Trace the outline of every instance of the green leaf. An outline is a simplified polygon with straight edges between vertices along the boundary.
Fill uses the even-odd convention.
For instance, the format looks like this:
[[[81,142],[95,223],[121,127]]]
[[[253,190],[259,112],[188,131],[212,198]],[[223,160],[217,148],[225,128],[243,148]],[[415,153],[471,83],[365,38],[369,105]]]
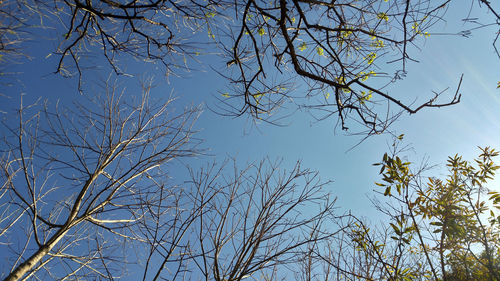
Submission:
[[[401,235],[401,231],[400,230],[397,226],[392,223],[390,223],[390,225],[393,229],[396,234],[400,236]]]

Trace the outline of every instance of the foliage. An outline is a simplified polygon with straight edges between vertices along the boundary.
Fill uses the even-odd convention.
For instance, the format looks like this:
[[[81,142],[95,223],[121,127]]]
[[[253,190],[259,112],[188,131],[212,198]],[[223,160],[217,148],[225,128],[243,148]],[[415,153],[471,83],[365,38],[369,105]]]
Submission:
[[[432,177],[424,178],[420,170],[416,172],[412,171],[410,163],[402,160],[399,156],[385,154],[380,164],[383,183],[376,183],[384,189],[383,194],[389,198],[393,205],[384,211],[390,216],[390,237],[398,248],[398,259],[408,256],[419,261],[417,267],[399,264],[392,265],[395,280],[407,280],[399,272],[408,268],[414,277],[422,273],[425,278],[437,280],[500,280],[499,262],[500,254],[500,217],[498,213],[500,194],[495,191],[488,192],[486,186],[500,167],[493,162],[498,152],[490,148],[483,148],[478,158],[472,163],[457,155],[449,158],[447,164],[449,174],[443,179]]]
[[[381,162],[376,164],[381,167],[382,182],[378,183],[376,192],[380,194],[383,200],[374,201],[379,214],[388,216],[381,223],[371,224],[351,214],[336,221],[342,233],[315,245],[305,257],[300,280],[389,280],[393,281],[434,280],[452,281],[459,280],[500,280],[500,213],[500,193],[487,190],[486,186],[492,179],[499,166],[495,165],[494,159],[499,153],[489,148],[481,149],[480,156],[472,163],[456,155],[448,159],[447,165],[449,173],[443,179],[423,176],[428,170],[426,166],[413,170],[412,164],[398,156],[402,153],[395,143],[394,150],[389,154],[385,154]]]
[[[267,160],[239,169],[236,164],[208,165],[198,170],[191,169],[188,181],[173,184],[171,161],[199,155],[200,150],[192,127],[200,108],[186,108],[179,113],[172,109],[173,98],[163,102],[150,101],[147,88],[139,100],[127,101],[111,87],[108,94],[64,109],[43,104],[20,107],[15,124],[6,120],[1,133],[0,248],[10,256],[2,265],[2,277],[7,280],[32,279],[113,279],[141,275],[144,280],[200,279],[222,281],[252,279],[348,280],[499,280],[500,246],[500,193],[485,188],[499,167],[494,164],[495,150],[484,148],[474,164],[456,155],[448,160],[449,175],[445,178],[424,177],[424,170],[416,170],[395,152],[384,155],[381,164],[382,183],[377,183],[389,204],[376,206],[390,218],[387,225],[374,227],[349,212],[338,214],[317,173],[302,168],[298,162],[290,171],[283,171],[280,163]],[[221,71],[233,87],[219,98],[221,109],[238,116],[247,113],[256,118],[272,122],[276,111],[289,102],[322,114],[318,118],[337,117],[341,128],[347,130],[349,122],[363,125],[368,135],[383,132],[402,111],[412,114],[424,108],[454,105],[460,101],[460,82],[451,98],[441,101],[441,92],[418,104],[400,100],[397,93],[387,93],[386,86],[405,77],[412,48],[433,35],[430,28],[441,20],[450,1],[364,0],[329,1],[301,0],[246,1],[180,0],[122,2],[113,0],[23,1],[6,0],[0,8],[0,58],[23,53],[17,48],[29,29],[40,27],[32,15],[37,15],[43,28],[53,28],[58,40],[56,72],[66,76],[77,75],[81,80],[92,56],[101,54],[116,74],[124,74],[121,58],[130,57],[163,65],[166,74],[178,74],[178,69],[185,68],[203,52],[203,44],[220,49],[228,70]],[[297,76],[309,85],[303,94],[293,95]],[[490,2],[479,0],[496,19],[500,19]],[[380,66],[392,62],[392,75]],[[400,110],[389,111],[390,105],[396,105]]]

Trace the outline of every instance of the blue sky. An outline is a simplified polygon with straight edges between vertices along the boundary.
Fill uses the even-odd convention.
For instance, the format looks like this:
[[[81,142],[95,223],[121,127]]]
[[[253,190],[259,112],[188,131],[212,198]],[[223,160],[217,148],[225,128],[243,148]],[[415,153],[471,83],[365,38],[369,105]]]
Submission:
[[[202,106],[204,110],[195,126],[205,154],[195,158],[179,160],[171,165],[171,175],[174,181],[182,183],[188,177],[184,166],[201,167],[212,161],[221,163],[228,158],[235,158],[242,169],[248,162],[258,162],[264,158],[283,159],[283,168],[291,169],[297,161],[302,160],[302,167],[319,171],[321,179],[334,181],[326,187],[331,194],[338,197],[339,212],[351,210],[354,214],[367,217],[374,222],[381,218],[369,200],[374,196],[373,189],[377,189],[374,182],[379,181],[378,168],[372,165],[380,160],[392,142],[392,135],[386,134],[373,136],[361,142],[364,136],[350,136],[336,127],[337,119],[333,117],[317,123],[307,111],[288,109],[294,113],[282,122],[285,126],[278,126],[252,120],[246,116],[235,118],[222,116],[215,111],[221,98],[221,93],[228,91],[228,82],[214,71],[226,71],[226,60],[215,54],[199,56],[200,63],[194,63],[192,72],[179,71],[178,76],[163,77],[161,66],[141,62],[125,57],[120,58],[130,76],[115,77],[105,65],[85,72],[84,94],[77,91],[77,79],[65,78],[53,73],[56,68],[58,56],[50,55],[57,46],[57,40],[45,40],[55,36],[58,31],[47,29],[37,29],[32,40],[24,45],[29,58],[8,66],[8,71],[17,74],[7,76],[0,86],[0,117],[9,122],[13,121],[12,114],[19,105],[21,93],[25,104],[30,104],[39,99],[47,99],[53,104],[59,102],[70,107],[73,101],[84,101],[87,94],[103,93],[105,81],[117,82],[118,88],[125,88],[126,97],[139,95],[141,91],[140,81],[153,83],[152,97],[165,99],[172,95],[178,98],[176,104],[180,112],[184,106]],[[438,92],[449,88],[442,100],[452,97],[463,73],[464,79],[460,91],[462,98],[458,105],[437,109],[427,108],[411,116],[404,114],[390,129],[395,135],[404,134],[404,144],[412,148],[404,154],[417,165],[423,162],[439,165],[428,173],[437,176],[446,174],[444,165],[448,156],[459,154],[470,161],[479,153],[478,146],[489,146],[500,149],[500,89],[495,88],[500,80],[500,59],[496,55],[491,44],[499,26],[474,30],[470,38],[450,34],[474,27],[474,25],[463,25],[461,19],[467,16],[468,8],[456,5],[449,9],[445,22],[438,23],[430,31],[431,37],[422,39],[417,48],[410,48],[410,55],[420,63],[408,63],[408,76],[403,80],[389,86],[388,90],[400,99],[417,104],[433,96],[432,91]],[[479,17],[483,23],[492,22],[494,18],[475,7],[469,17]],[[303,91],[304,84],[297,78],[296,91]],[[394,66],[379,65],[381,72],[390,71]],[[500,181],[498,180],[488,187],[500,191]]]
[[[210,110],[216,107],[220,93],[227,90],[227,82],[211,69],[224,70],[225,62],[215,55],[200,56],[201,63],[190,73],[181,72],[178,77],[170,76],[167,81],[157,65],[145,65],[131,60],[127,62],[127,68],[134,77],[121,77],[118,84],[127,89],[127,93],[138,93],[140,85],[136,78],[154,80],[153,96],[162,97],[173,95],[179,97],[178,106],[204,104],[205,109],[197,123],[198,137],[204,139],[203,147],[207,149],[207,155],[188,162],[192,165],[202,165],[208,161],[222,162],[226,157],[235,157],[241,165],[267,157],[272,159],[283,158],[285,165],[291,166],[298,160],[303,160],[303,166],[319,171],[322,178],[335,181],[329,187],[334,195],[339,197],[339,205],[362,215],[370,216],[372,208],[369,201],[378,178],[378,168],[371,165],[380,160],[391,141],[390,135],[373,136],[353,148],[362,138],[358,136],[349,136],[335,128],[336,118],[331,118],[317,123],[307,112],[297,111],[283,122],[286,126],[281,127],[253,121],[245,117],[235,118],[224,117]],[[463,72],[464,80],[461,88],[462,100],[458,105],[440,109],[425,109],[413,116],[403,115],[390,129],[397,134],[405,134],[404,142],[414,149],[408,152],[410,159],[418,163],[426,158],[432,164],[444,164],[448,156],[457,153],[470,160],[478,153],[477,146],[491,146],[500,149],[500,90],[496,89],[496,84],[500,79],[499,59],[495,55],[491,45],[496,31],[493,27],[475,30],[470,38],[450,35],[433,35],[433,33],[454,33],[474,26],[461,24],[461,19],[467,16],[467,9],[457,6],[448,11],[447,22],[435,26],[430,37],[420,43],[421,51],[415,48],[411,49],[410,54],[421,62],[409,64],[407,78],[391,86],[389,90],[410,102],[416,97],[421,101],[432,95],[432,91],[440,91],[449,87],[447,98],[452,96]],[[33,40],[27,44],[27,52],[32,58],[10,68],[17,73],[14,85],[1,87],[2,99],[1,109],[6,112],[18,106],[20,93],[25,93],[25,103],[47,98],[52,102],[59,100],[65,104],[83,98],[76,88],[76,80],[53,74],[58,59],[54,56],[47,57],[57,44],[41,39],[52,36],[53,31],[40,29]],[[109,69],[105,68],[87,72],[85,89],[89,91],[102,91],[102,86],[109,75]],[[491,21],[488,15],[484,15],[484,10],[474,10],[470,17],[481,17],[485,23]],[[437,169],[436,173],[445,173],[444,169]]]

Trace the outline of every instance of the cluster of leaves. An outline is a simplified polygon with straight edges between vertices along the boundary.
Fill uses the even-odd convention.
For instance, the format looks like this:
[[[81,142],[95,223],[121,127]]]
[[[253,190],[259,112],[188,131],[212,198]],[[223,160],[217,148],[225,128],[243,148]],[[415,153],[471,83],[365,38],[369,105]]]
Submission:
[[[500,167],[493,162],[498,153],[495,149],[484,148],[473,164],[457,155],[449,157],[447,165],[449,173],[445,180],[430,177],[425,180],[420,172],[414,173],[409,162],[403,161],[397,156],[384,155],[381,164],[382,183],[376,183],[385,189],[383,194],[389,197],[394,205],[385,211],[390,216],[391,238],[401,252],[410,250],[418,261],[418,265],[423,269],[424,276],[438,280],[500,280],[499,265],[500,252],[499,201],[500,195],[496,192],[488,192],[486,185],[493,177]]]

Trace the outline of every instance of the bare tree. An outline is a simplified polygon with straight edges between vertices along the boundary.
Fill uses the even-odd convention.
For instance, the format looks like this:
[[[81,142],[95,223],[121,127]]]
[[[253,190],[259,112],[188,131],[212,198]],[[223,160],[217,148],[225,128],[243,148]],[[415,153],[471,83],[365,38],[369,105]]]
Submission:
[[[8,66],[17,63],[20,57],[27,56],[23,52],[21,44],[22,42],[27,40],[28,35],[24,9],[18,5],[15,1],[7,1],[1,3],[0,8],[0,75],[4,77],[13,74]]]
[[[157,201],[150,201],[150,197],[162,192],[167,186],[157,185],[155,179],[167,177],[169,162],[176,158],[192,156],[197,153],[196,142],[192,138],[192,125],[200,110],[194,108],[175,113],[170,99],[163,103],[154,103],[149,100],[147,89],[136,103],[127,103],[122,96],[112,89],[105,97],[77,104],[71,109],[60,109],[50,110],[48,105],[21,106],[18,117],[19,122],[16,127],[4,123],[6,135],[2,141],[1,171],[2,171],[0,236],[2,240],[2,252],[10,254],[2,267],[5,280],[60,278],[112,279],[121,270],[116,262],[125,261],[116,245],[118,241],[140,241],[144,238],[132,231],[144,218],[144,208],[153,208]]]
[[[142,230],[151,234],[150,247],[146,253],[143,280],[165,279],[170,280],[183,279],[218,280],[241,280],[247,278],[270,280],[293,276],[294,269],[309,246],[336,235],[339,230],[333,227],[334,223],[338,218],[333,212],[334,203],[323,189],[327,182],[320,182],[317,173],[301,168],[299,163],[289,171],[280,168],[281,163],[266,160],[259,163],[249,165],[240,171],[235,164],[232,169],[226,169],[228,163],[221,165],[209,165],[197,171],[191,169],[191,180],[178,199],[174,200],[183,206],[175,210],[183,210],[171,216],[167,226],[160,223],[160,215],[143,226]]]
[[[128,71],[122,69],[125,65],[119,62],[122,57],[133,57],[147,62],[160,63],[167,74],[178,74],[179,69],[184,69],[188,67],[187,60],[194,60],[200,53],[207,42],[197,37],[201,30],[210,29],[216,15],[222,17],[221,10],[225,9],[227,5],[226,1],[201,0],[173,1],[169,0],[149,1],[137,0],[126,2],[107,0],[89,1],[72,0],[68,1],[19,1],[25,12],[43,20],[39,25],[56,30],[58,46],[54,53],[59,59],[55,72],[67,76],[77,75],[80,80],[80,89],[83,70],[92,64],[87,62],[90,54],[103,56],[116,74],[123,74]]]
[[[192,125],[199,109],[188,109],[176,114],[172,108],[173,98],[161,103],[150,101],[147,89],[137,102],[128,103],[112,89],[105,97],[76,104],[71,109],[42,103],[21,107],[18,113],[18,124],[4,121],[5,135],[2,141],[1,171],[3,183],[0,196],[0,246],[6,258],[1,270],[4,280],[49,279],[112,279],[128,276],[145,280],[169,279],[239,280],[252,276],[270,279],[279,276],[294,275],[292,269],[311,246],[336,235],[341,229],[332,227],[339,218],[334,213],[334,202],[324,188],[329,182],[320,181],[317,173],[302,168],[298,162],[289,172],[282,168],[282,163],[267,160],[238,169],[236,163],[231,170],[227,163],[220,165],[212,164],[198,170],[190,169],[190,180],[176,184],[169,176],[173,168],[180,169],[169,164],[173,159],[197,155],[197,141],[193,139]]]
[[[294,268],[300,260],[301,253],[307,250],[308,245],[321,241],[335,235],[338,230],[331,227],[336,218],[333,212],[334,203],[323,189],[326,183],[320,181],[317,173],[302,169],[299,163],[289,172],[279,168],[281,164],[264,161],[241,171],[235,169],[234,176],[222,179],[217,187],[223,192],[209,205],[210,211],[200,217],[200,222],[198,226],[199,256],[195,261],[205,280],[241,280],[249,277],[267,280],[279,279],[291,274],[290,268]],[[209,184],[201,172],[194,183],[202,190],[215,188]]]

